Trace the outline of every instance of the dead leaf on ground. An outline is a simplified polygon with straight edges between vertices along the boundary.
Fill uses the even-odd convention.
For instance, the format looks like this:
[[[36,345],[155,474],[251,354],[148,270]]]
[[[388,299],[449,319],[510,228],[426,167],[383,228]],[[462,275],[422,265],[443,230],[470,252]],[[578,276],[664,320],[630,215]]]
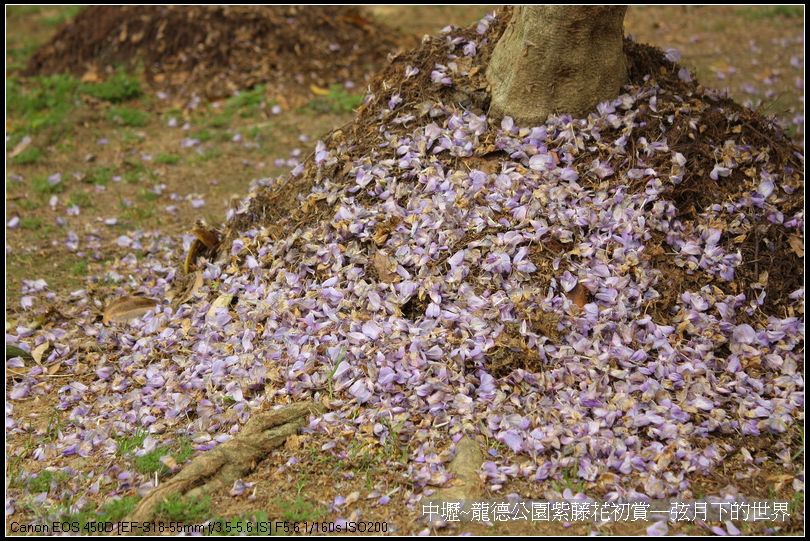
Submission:
[[[570,291],[566,294],[569,299],[581,309],[587,304],[588,300],[587,292],[586,288],[579,283]]]
[[[382,251],[377,251],[373,258],[373,265],[381,281],[387,283],[396,283],[400,281],[400,276],[396,273],[397,265],[396,261]]]
[[[301,438],[297,435],[293,435],[288,437],[284,445],[287,450],[293,451],[298,450],[301,446]]]
[[[184,274],[188,274],[193,266],[198,256],[205,251],[205,247],[204,243],[197,238],[194,238],[191,243],[186,257],[184,262],[183,269]]]
[[[91,69],[82,74],[81,81],[85,83],[97,83],[101,80],[98,73],[96,69]]]
[[[223,294],[213,301],[206,315],[206,319],[209,320],[213,318],[216,314],[218,309],[223,308],[227,309],[233,301],[234,295],[230,294]]]
[[[111,302],[105,310],[103,316],[102,323],[107,324],[113,322],[118,323],[125,322],[143,315],[154,308],[158,305],[158,301],[149,298],[133,296],[124,296]]]
[[[195,296],[195,295],[204,284],[204,278],[203,271],[197,270],[185,283],[182,287],[175,291],[170,292],[168,299],[176,307],[185,303]]]
[[[33,359],[37,364],[41,364],[42,358],[44,354],[50,347],[50,343],[47,341],[32,350],[31,355]]]
[[[30,144],[32,140],[31,136],[26,136],[17,144],[9,155],[9,158],[14,158],[25,150]]]
[[[215,228],[207,225],[204,220],[197,220],[192,231],[196,238],[200,240],[209,250],[216,250],[219,246],[221,241],[221,237],[218,230]]]
[[[791,235],[789,238],[789,244],[792,250],[798,257],[803,258],[804,253],[803,240],[799,236],[795,235]]]
[[[310,84],[309,88],[312,93],[319,96],[328,96],[330,92],[329,90],[318,86],[314,84]]]
[[[215,255],[221,242],[221,236],[218,230],[209,226],[202,220],[197,220],[194,227],[191,232],[195,237],[190,246],[184,263],[183,270],[185,274],[189,274],[199,256],[211,257]]]

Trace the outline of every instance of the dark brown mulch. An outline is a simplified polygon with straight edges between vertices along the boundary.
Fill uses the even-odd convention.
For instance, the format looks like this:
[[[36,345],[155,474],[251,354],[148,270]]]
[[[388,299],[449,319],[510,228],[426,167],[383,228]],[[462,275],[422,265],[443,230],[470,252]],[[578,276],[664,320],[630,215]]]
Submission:
[[[752,178],[745,178],[747,169],[766,162],[770,171],[792,186],[793,194],[781,194],[776,206],[788,218],[802,209],[804,176],[800,149],[771,122],[758,113],[740,105],[728,98],[707,93],[697,82],[679,78],[680,66],[667,59],[661,49],[625,40],[629,84],[640,86],[656,83],[660,88],[655,112],[641,105],[630,143],[665,141],[671,151],[680,152],[687,159],[682,183],[669,187],[664,197],[673,202],[685,227],[694,227],[706,221],[705,214],[712,206],[740,199],[750,192]],[[488,110],[485,71],[491,50],[503,31],[507,17],[499,17],[487,35],[490,42],[482,47],[473,67],[475,74],[459,82],[464,85],[444,88],[429,82],[431,68],[445,58],[445,42],[442,36],[425,40],[419,47],[396,57],[370,82],[371,98],[359,110],[355,121],[323,139],[339,159],[328,171],[315,166],[313,160],[306,160],[304,174],[259,191],[250,201],[248,212],[236,216],[227,226],[228,241],[242,230],[267,224],[284,224],[293,228],[329,213],[323,204],[300,203],[313,186],[324,175],[339,184],[354,159],[371,156],[382,159],[385,151],[379,149],[381,124],[389,131],[405,128],[385,124],[384,106],[393,94],[400,94],[405,108],[436,100],[481,114]],[[694,271],[673,267],[671,257],[656,253],[655,246],[662,243],[664,238],[650,240],[652,264],[665,278],[660,285],[662,297],[650,303],[651,313],[665,313],[677,304],[682,292],[713,284],[729,294],[745,293],[751,299],[763,285],[767,296],[759,314],[783,316],[788,295],[799,287],[803,280],[803,259],[790,242],[796,243],[785,227],[771,223],[763,213],[749,216],[751,223],[726,229],[720,241],[727,253],[740,252],[742,259],[733,282],[721,282],[700,270]],[[713,180],[709,175],[721,158],[725,142],[731,140],[750,149],[748,155],[731,176]],[[487,149],[485,135],[478,155],[462,160],[486,171],[487,165],[478,162],[495,162],[502,157],[494,148]],[[628,184],[629,192],[644,191],[646,181],[629,181],[624,173],[613,177]],[[667,170],[657,160],[671,160],[670,152],[658,153],[643,166]],[[418,75],[405,78],[405,66],[419,67]],[[605,140],[614,140],[621,134],[603,131]],[[641,164],[625,163],[621,167],[628,169]],[[461,32],[474,33],[474,27]]]
[[[80,76],[90,73],[103,74],[122,64],[143,63],[146,79],[157,87],[177,90],[184,94],[196,91],[210,98],[225,97],[237,90],[264,84],[278,92],[299,90],[313,84],[322,87],[351,80],[360,88],[371,71],[383,64],[402,38],[389,28],[382,27],[364,16],[359,8],[346,6],[92,6],[82,11],[32,56],[27,68],[28,75],[67,72]]]

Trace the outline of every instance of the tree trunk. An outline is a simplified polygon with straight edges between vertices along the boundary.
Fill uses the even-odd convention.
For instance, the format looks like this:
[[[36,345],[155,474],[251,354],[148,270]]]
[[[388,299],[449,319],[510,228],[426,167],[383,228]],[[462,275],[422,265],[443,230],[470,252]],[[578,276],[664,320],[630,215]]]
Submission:
[[[494,49],[486,74],[491,87],[492,97],[490,113],[494,117],[510,116],[520,124],[535,124],[544,122],[550,113],[568,113],[578,116],[584,115],[600,102],[617,96],[626,80],[627,71],[623,49],[623,21],[627,6],[524,6],[515,8],[509,24]]]

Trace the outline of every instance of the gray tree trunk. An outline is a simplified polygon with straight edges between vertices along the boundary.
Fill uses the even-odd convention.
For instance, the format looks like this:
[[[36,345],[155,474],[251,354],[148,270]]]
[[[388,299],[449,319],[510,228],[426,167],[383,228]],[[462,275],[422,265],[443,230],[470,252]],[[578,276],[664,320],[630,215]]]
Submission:
[[[627,72],[623,47],[623,21],[627,6],[523,6],[514,8],[512,18],[494,49],[486,74],[491,88],[492,97],[490,115],[497,117],[510,116],[521,124],[541,124],[552,113],[586,114],[599,102],[616,97],[626,80]]]

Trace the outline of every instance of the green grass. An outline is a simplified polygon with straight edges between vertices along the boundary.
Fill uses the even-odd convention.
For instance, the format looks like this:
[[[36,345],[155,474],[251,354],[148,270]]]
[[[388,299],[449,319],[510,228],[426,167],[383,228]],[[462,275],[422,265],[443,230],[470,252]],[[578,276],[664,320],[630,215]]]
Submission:
[[[231,141],[233,136],[232,132],[226,131],[222,131],[217,134],[216,140],[220,142],[224,142],[226,143]]]
[[[54,411],[49,417],[48,424],[45,437],[47,441],[54,441],[58,439],[60,431],[64,427],[65,423],[62,419],[60,414],[58,411]]]
[[[41,208],[42,205],[36,201],[32,199],[21,199],[17,201],[17,202],[20,207],[25,210],[35,210]]]
[[[146,431],[140,430],[133,435],[116,438],[117,446],[117,455],[121,457],[131,457],[134,469],[143,474],[166,473],[170,471],[160,458],[170,454],[178,464],[185,463],[195,452],[191,439],[182,436],[172,447],[164,446],[157,447],[151,451],[140,456],[133,456],[134,451],[141,447],[147,436]]]
[[[71,267],[71,271],[74,275],[79,276],[86,276],[88,273],[88,262],[85,260],[81,260],[74,263]]]
[[[222,151],[216,148],[210,148],[200,152],[194,154],[191,161],[195,163],[203,163],[219,157],[222,155]]]
[[[76,16],[85,6],[79,5],[73,5],[71,6],[61,6],[58,13],[55,15],[43,18],[42,22],[49,26],[57,26]]]
[[[71,113],[83,103],[82,96],[90,96],[113,103],[119,103],[139,97],[142,93],[140,82],[135,76],[120,70],[105,81],[98,83],[82,83],[75,77],[65,74],[31,77],[23,81],[13,76],[7,78],[7,110],[11,134],[28,133],[36,133],[47,130],[53,131],[51,139],[55,140],[62,136],[72,125]]]
[[[60,193],[65,190],[64,179],[60,182],[55,184],[50,183],[47,175],[39,175],[32,178],[31,185],[35,192],[45,195]]]
[[[161,195],[149,190],[141,189],[138,195],[141,200],[149,202],[159,199]]]
[[[365,485],[370,491],[376,481],[377,472],[381,469],[385,467],[386,456],[395,453],[393,444],[392,447],[374,448],[363,443],[359,440],[353,440],[349,445],[347,450],[348,456],[348,460],[342,461],[341,467],[345,469],[353,471],[358,477],[362,476],[365,482]]]
[[[152,474],[156,472],[160,474],[164,474],[169,472],[169,468],[166,467],[160,459],[169,454],[179,464],[185,463],[192,457],[195,452],[192,442],[188,437],[182,437],[173,446],[169,447],[163,446],[155,448],[154,450],[142,456],[134,458],[133,463],[136,470],[144,474]]]
[[[7,100],[8,114],[11,119],[11,132],[30,132],[34,133],[47,129],[65,129],[67,122],[67,118],[77,104],[78,97],[79,81],[70,75],[55,75],[30,78],[24,86],[18,79],[12,77],[7,80]]]
[[[104,506],[102,513],[103,519],[100,521],[116,521],[121,520],[134,510],[135,507],[140,499],[141,498],[132,494],[113,501]]]
[[[33,231],[42,227],[42,218],[30,217],[20,219],[20,227],[29,231]]]
[[[161,462],[161,458],[169,453],[168,449],[164,447],[158,447],[153,450],[141,456],[136,456],[133,460],[133,464],[136,471],[144,474],[163,473],[169,469]]]
[[[143,142],[145,139],[145,135],[141,133],[135,132],[129,129],[123,128],[120,133],[121,141],[127,144],[135,144]]]
[[[43,7],[36,5],[19,5],[15,6],[7,6],[7,14],[10,16],[19,16],[34,15],[38,14],[42,11]]]
[[[13,164],[18,165],[29,165],[37,163],[41,159],[43,155],[42,151],[37,148],[33,147],[25,149],[21,152],[11,160]]]
[[[113,107],[108,112],[108,119],[114,123],[130,127],[142,127],[148,124],[149,119],[149,115],[147,112],[136,109],[120,107]]]
[[[7,72],[9,74],[24,70],[31,55],[38,49],[38,43],[26,43],[8,50],[9,62],[7,66]]]
[[[298,522],[318,520],[327,514],[326,508],[310,501],[299,494],[294,498],[277,498],[273,501],[274,505],[278,508],[282,518],[285,520]]]
[[[797,461],[801,457],[803,457],[804,453],[805,446],[804,429],[803,427],[798,427],[797,434],[795,438],[797,441],[796,451],[792,456],[792,461]]]
[[[790,5],[778,5],[774,6],[762,6],[741,8],[737,9],[737,13],[750,20],[762,20],[780,17],[787,18],[802,18],[804,15],[804,9],[802,6]]]
[[[315,99],[310,102],[307,107],[312,111],[319,113],[334,113],[338,114],[351,112],[363,103],[363,95],[347,92],[345,88],[341,85],[332,85],[329,90],[329,94]]]
[[[119,103],[140,97],[143,93],[139,79],[134,75],[128,73],[122,70],[118,70],[115,74],[104,81],[99,83],[92,83],[81,85],[82,92],[95,98],[113,103]]]
[[[254,125],[249,127],[246,131],[246,137],[251,140],[261,143],[272,140],[274,137],[274,127],[270,124],[266,123],[261,125]]]
[[[231,113],[221,113],[210,118],[207,123],[208,127],[216,129],[227,127],[231,122]]]
[[[113,174],[112,168],[100,166],[99,167],[95,167],[87,171],[83,181],[87,183],[98,185],[106,185],[111,181]]]
[[[200,141],[201,142],[208,142],[214,138],[214,134],[208,130],[202,129],[204,130],[199,130],[193,133],[192,133],[191,137]]]
[[[57,485],[69,478],[68,474],[61,472],[56,472],[48,470],[43,470],[33,478],[27,479],[26,486],[29,491],[36,494],[50,491],[52,485]]]
[[[804,508],[804,494],[801,492],[796,492],[792,497],[789,503],[789,511],[791,516],[796,515],[803,514]]]
[[[154,173],[150,170],[142,163],[138,161],[126,160],[123,165],[128,169],[121,174],[123,181],[129,184],[137,184],[147,178],[152,179],[155,177]]]
[[[567,488],[576,493],[583,492],[585,489],[585,481],[579,477],[575,468],[571,467],[562,469],[559,481],[554,479],[551,483],[552,488],[561,493]]]
[[[90,208],[94,206],[92,197],[86,192],[77,191],[70,194],[68,200],[68,204],[77,206],[81,208]]]
[[[258,85],[249,90],[242,91],[228,99],[226,102],[225,109],[227,115],[237,112],[243,117],[249,117],[261,108],[264,102],[266,89],[265,85]]]
[[[167,153],[164,153],[157,155],[154,161],[158,164],[167,165],[176,165],[181,161],[181,157],[179,155]]]
[[[334,399],[333,392],[333,384],[334,376],[338,368],[343,361],[345,357],[346,353],[346,349],[344,346],[339,353],[334,366],[327,378],[327,391],[330,399]]]
[[[122,211],[122,216],[124,219],[137,221],[146,220],[152,218],[156,215],[156,211],[155,206],[151,204],[148,204],[140,207],[135,206],[127,208]]]
[[[176,493],[170,496],[157,507],[156,513],[157,517],[165,520],[186,523],[197,523],[205,521],[210,515],[210,498],[206,497],[198,500],[193,500],[181,497]]]
[[[400,439],[400,432],[403,427],[403,423],[394,423],[389,419],[385,419],[381,421],[389,430],[389,434],[383,446],[383,452],[393,460],[400,462],[404,464],[408,462],[409,452],[409,445],[403,445]]]
[[[131,495],[112,500],[100,509],[98,509],[93,505],[87,505],[80,512],[64,514],[60,519],[64,522],[78,523],[79,533],[86,535],[99,534],[105,533],[95,529],[102,523],[111,523],[121,521],[134,510],[137,504],[140,500],[140,496]]]
[[[7,485],[10,488],[20,488],[23,486],[22,477],[22,470],[21,465],[24,457],[19,456],[7,456],[7,467],[6,471]]]
[[[29,479],[26,484],[29,491],[36,493],[49,492],[54,475],[54,472],[46,470],[41,472],[36,476]]]
[[[145,430],[138,430],[135,434],[128,436],[121,436],[116,438],[117,448],[117,456],[124,456],[141,447],[148,434]]]
[[[195,452],[191,439],[187,437],[181,437],[177,443],[175,451],[173,455],[178,464],[186,463],[194,454]]]

